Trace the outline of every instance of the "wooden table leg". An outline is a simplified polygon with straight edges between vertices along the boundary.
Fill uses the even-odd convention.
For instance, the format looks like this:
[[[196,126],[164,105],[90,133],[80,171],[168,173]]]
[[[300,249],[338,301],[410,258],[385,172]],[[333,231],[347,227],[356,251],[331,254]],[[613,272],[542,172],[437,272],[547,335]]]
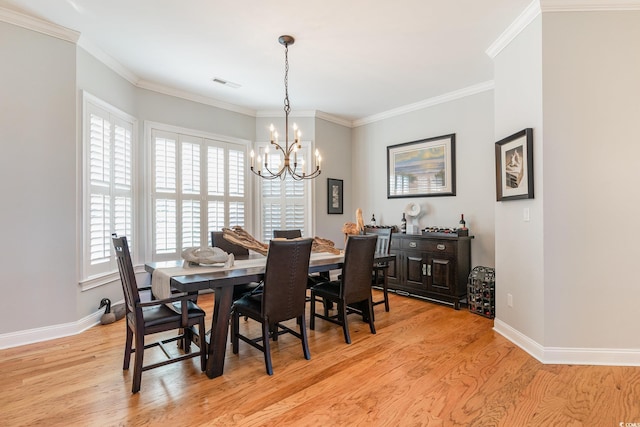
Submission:
[[[385,311],[388,312],[390,311],[389,307],[388,294],[388,274],[389,266],[383,270],[383,291],[384,299]]]
[[[214,288],[215,295],[214,310],[212,316],[212,324],[208,348],[208,353],[206,369],[206,373],[209,378],[215,378],[223,374],[226,351],[226,345],[228,337],[229,322],[233,296],[233,286],[227,286],[225,287],[218,287]]]

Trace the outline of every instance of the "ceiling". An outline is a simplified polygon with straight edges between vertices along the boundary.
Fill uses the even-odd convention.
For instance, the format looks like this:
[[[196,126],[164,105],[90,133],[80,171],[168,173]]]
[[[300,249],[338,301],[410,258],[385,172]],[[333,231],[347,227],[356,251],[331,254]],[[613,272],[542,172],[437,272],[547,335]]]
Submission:
[[[289,49],[289,92],[292,111],[320,111],[347,121],[359,120],[493,80],[493,62],[485,51],[528,6],[532,0],[376,0],[236,0],[232,1],[212,0],[0,0],[0,6],[52,22],[80,33],[79,45],[94,53],[106,54],[126,70],[129,79],[139,86],[172,93],[180,93],[230,104],[258,113],[282,111],[284,95],[284,47],[277,42],[280,35],[290,34],[297,40]],[[212,83],[213,77],[239,84],[238,88]]]

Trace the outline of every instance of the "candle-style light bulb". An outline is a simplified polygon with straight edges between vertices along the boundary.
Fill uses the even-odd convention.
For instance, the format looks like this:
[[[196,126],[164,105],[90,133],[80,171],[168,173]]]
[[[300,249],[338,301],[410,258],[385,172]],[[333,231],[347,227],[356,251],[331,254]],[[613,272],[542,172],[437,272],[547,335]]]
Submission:
[[[270,140],[273,144],[274,138],[274,131],[275,129],[273,124],[270,124],[269,131],[270,129]]]
[[[251,168],[255,167],[254,166],[254,157],[255,155],[254,150],[251,150],[250,154],[251,162]]]

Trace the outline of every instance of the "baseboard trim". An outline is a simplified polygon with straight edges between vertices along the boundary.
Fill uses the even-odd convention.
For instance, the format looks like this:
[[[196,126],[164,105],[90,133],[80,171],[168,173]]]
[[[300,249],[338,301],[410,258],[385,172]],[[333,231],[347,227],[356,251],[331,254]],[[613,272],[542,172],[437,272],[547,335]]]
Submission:
[[[498,319],[494,319],[494,330],[525,351],[542,363],[547,364],[588,365],[621,366],[640,366],[640,349],[583,348],[545,347]]]
[[[10,333],[0,335],[0,349],[4,349],[61,338],[78,334],[100,323],[100,318],[104,312],[102,309],[77,321],[64,324],[55,325]]]

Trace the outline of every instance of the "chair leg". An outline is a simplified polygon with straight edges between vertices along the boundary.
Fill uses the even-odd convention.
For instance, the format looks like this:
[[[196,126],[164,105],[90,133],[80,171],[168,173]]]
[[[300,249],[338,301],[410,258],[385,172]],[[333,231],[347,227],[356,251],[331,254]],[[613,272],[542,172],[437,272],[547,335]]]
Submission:
[[[239,350],[239,337],[238,339],[239,331],[239,319],[240,315],[235,309],[232,314],[232,325],[231,332],[232,350],[233,354],[238,354]]]
[[[273,324],[270,329],[271,331],[272,339],[275,343],[278,339],[278,327],[277,323],[275,324]]]
[[[128,323],[126,329],[126,336],[125,349],[123,365],[123,370],[128,370],[130,365],[131,353],[133,337],[133,332]]]
[[[315,304],[316,300],[314,292],[312,290],[311,294],[310,309],[310,330],[314,330],[315,328]]]
[[[190,327],[186,327],[182,329],[184,337],[183,340],[183,351],[186,353],[190,353],[191,349],[191,344],[193,335],[193,331]]]
[[[389,305],[388,292],[388,282],[387,275],[386,271],[382,274],[384,274],[383,279],[383,295],[384,299],[385,311],[388,312],[390,311]]]
[[[306,329],[305,320],[305,316],[303,315],[298,317],[298,322],[300,329],[300,334],[302,338],[301,341],[302,341],[303,353],[306,360],[310,360],[310,358],[311,358],[309,349]]]
[[[345,340],[347,344],[351,343],[347,319],[347,305],[343,302],[338,303],[339,306],[338,309],[340,313],[339,316],[342,323]]]
[[[132,392],[133,394],[137,393],[140,389],[141,385],[141,378],[143,365],[144,343],[144,336],[141,334],[135,334],[134,372],[133,375]]]
[[[262,323],[263,329],[263,346],[266,371],[268,375],[273,375],[273,371],[271,358],[270,351],[269,326],[267,322]]]
[[[372,300],[370,296],[368,300],[368,301],[365,302],[369,313],[368,319],[369,321],[370,330],[372,334],[376,334],[376,329],[375,331],[373,312],[374,314]],[[363,309],[364,307],[365,303],[364,305],[363,303]]]

